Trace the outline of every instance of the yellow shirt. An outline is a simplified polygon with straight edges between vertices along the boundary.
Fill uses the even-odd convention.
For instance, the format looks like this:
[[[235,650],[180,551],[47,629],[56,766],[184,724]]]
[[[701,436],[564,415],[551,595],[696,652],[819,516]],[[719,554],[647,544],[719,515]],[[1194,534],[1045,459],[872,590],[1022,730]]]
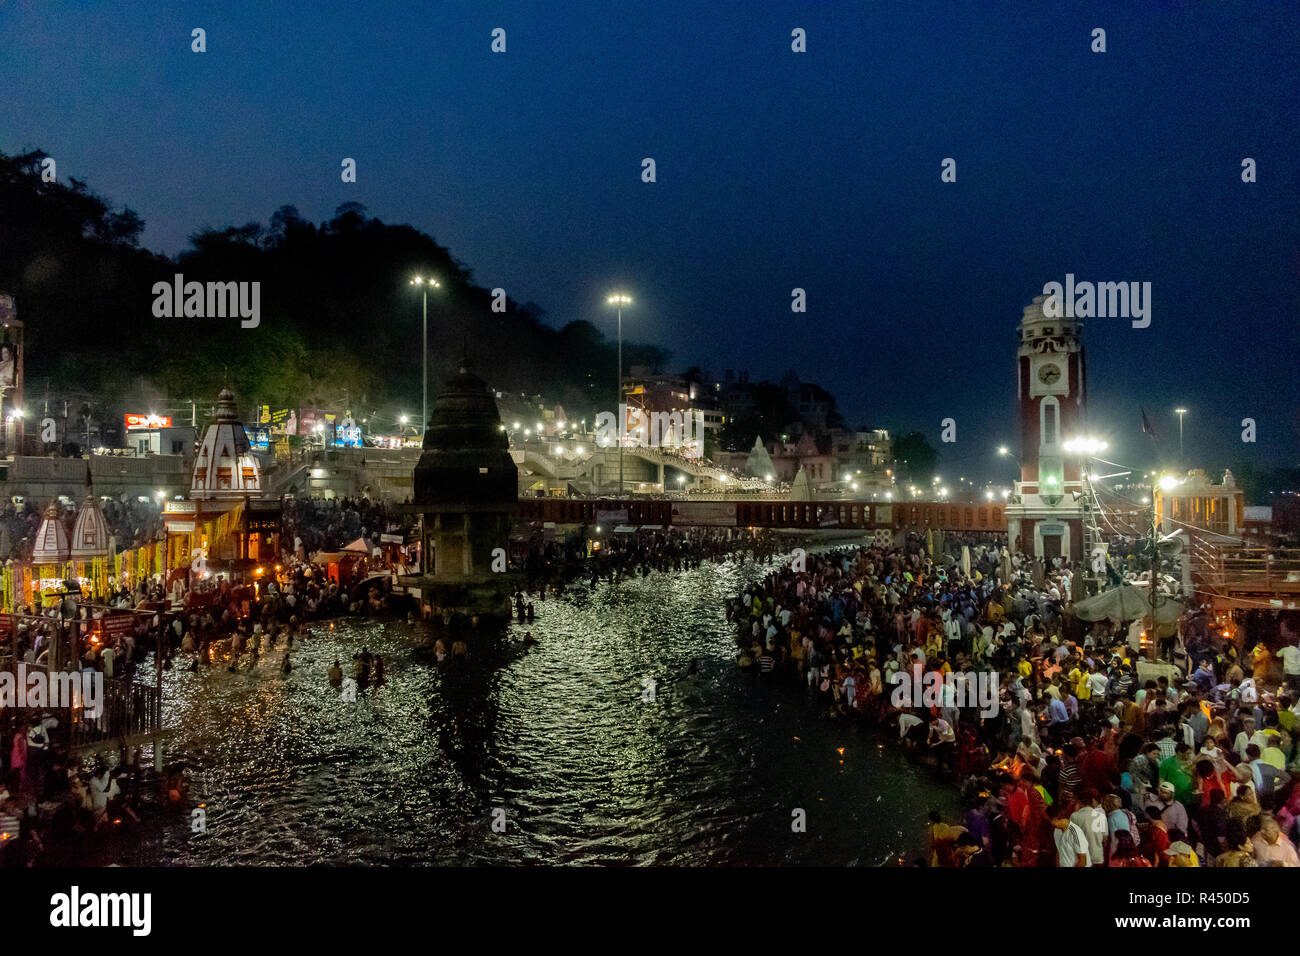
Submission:
[[[1260,759],[1264,762],[1269,764],[1281,771],[1285,771],[1285,756],[1281,750],[1275,745],[1271,745],[1262,751]]]
[[[1089,680],[1089,675],[1081,672],[1077,669],[1072,672],[1071,677],[1075,682],[1075,695],[1077,699],[1081,701],[1090,700],[1091,694],[1091,684]]]

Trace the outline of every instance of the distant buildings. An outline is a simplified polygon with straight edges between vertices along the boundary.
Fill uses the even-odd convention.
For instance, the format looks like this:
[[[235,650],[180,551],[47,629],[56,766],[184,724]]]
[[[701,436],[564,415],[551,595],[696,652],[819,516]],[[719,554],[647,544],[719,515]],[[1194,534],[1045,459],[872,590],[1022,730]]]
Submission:
[[[635,368],[631,379],[625,386],[630,403],[654,411],[702,409],[711,438],[706,441],[707,456],[717,465],[751,477],[770,479],[775,483],[792,483],[801,469],[813,490],[839,488],[863,491],[892,484],[892,442],[887,430],[846,428],[831,393],[817,384],[802,381],[794,371],[787,372],[779,382],[751,381],[747,372],[726,371],[722,379],[710,379],[698,369],[681,376],[638,376]],[[767,455],[754,455],[757,440]]]
[[[636,409],[648,416],[657,413],[681,413],[685,421],[697,412],[702,416],[704,432],[704,454],[711,458],[718,445],[718,436],[726,422],[726,414],[697,374],[673,375],[656,374],[643,367],[633,365],[623,383],[624,401],[629,409]]]

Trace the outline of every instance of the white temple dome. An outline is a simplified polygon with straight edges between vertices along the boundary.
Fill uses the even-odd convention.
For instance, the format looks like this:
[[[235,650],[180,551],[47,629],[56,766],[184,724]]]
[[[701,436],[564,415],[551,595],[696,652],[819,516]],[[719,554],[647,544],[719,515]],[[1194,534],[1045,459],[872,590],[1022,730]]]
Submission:
[[[69,559],[70,548],[68,534],[61,517],[58,505],[52,502],[47,508],[37,533],[33,550],[33,565],[60,565],[66,563]]]
[[[218,397],[215,420],[208,428],[198,451],[193,468],[190,495],[191,500],[235,500],[261,495],[261,481],[260,470],[244,428],[235,411],[234,396],[229,389],[223,388]]]
[[[93,558],[109,556],[111,552],[110,532],[97,500],[91,493],[85,500],[77,515],[72,534],[70,555],[73,560],[82,561]]]

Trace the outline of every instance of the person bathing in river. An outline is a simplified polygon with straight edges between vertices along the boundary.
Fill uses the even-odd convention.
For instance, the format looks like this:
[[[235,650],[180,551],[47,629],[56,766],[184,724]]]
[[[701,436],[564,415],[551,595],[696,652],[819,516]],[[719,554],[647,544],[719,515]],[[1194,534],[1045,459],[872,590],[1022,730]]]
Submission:
[[[330,685],[337,688],[341,686],[343,679],[343,673],[340,662],[336,659],[328,673],[328,677]]]

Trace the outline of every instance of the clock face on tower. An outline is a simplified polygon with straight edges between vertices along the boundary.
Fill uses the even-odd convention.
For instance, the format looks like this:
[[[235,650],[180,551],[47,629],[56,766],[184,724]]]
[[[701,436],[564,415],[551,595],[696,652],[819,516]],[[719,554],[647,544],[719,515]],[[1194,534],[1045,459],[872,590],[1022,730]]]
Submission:
[[[1038,377],[1041,382],[1047,385],[1053,385],[1061,378],[1061,368],[1057,365],[1052,363],[1048,363],[1039,368]]]

